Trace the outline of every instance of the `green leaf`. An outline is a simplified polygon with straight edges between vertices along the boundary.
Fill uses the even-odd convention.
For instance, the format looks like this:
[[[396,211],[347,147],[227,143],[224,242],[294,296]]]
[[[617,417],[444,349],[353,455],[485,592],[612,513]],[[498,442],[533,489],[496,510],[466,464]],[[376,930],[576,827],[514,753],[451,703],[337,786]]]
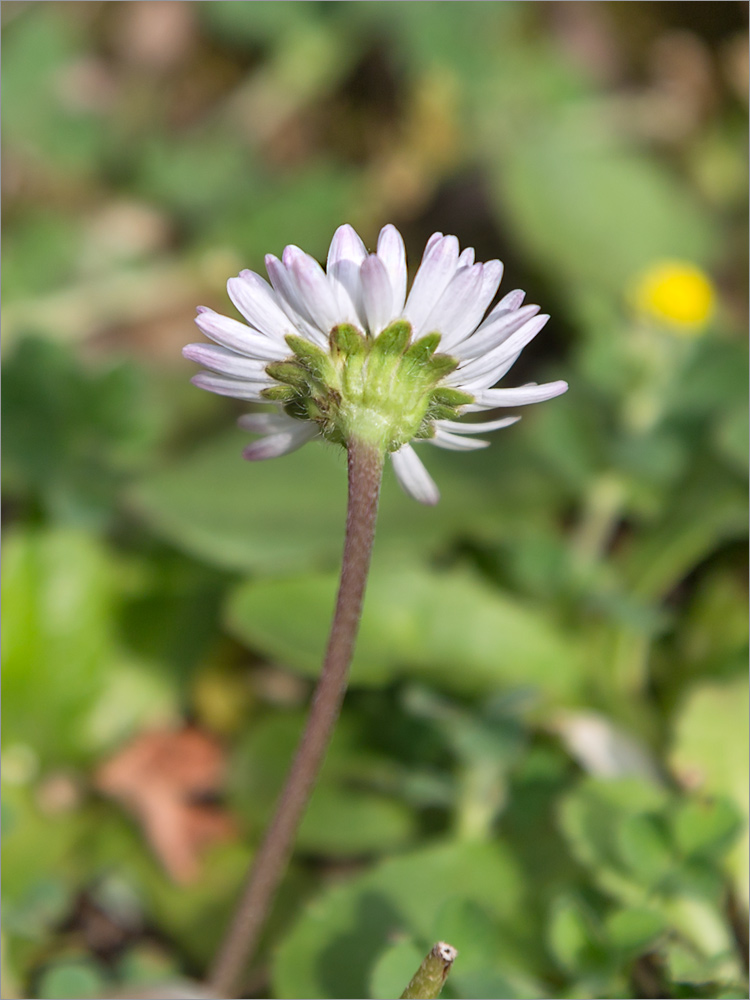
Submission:
[[[345,503],[346,475],[343,451],[320,447],[307,447],[292,455],[266,463],[249,463],[242,460],[242,450],[249,442],[248,436],[233,432],[208,443],[187,459],[149,477],[136,492],[136,503],[153,527],[190,553],[222,567],[280,573],[286,570],[336,559],[342,545]],[[299,516],[303,505],[306,516]]]
[[[618,855],[640,882],[649,887],[657,887],[673,867],[673,854],[663,826],[657,816],[641,813],[625,817],[618,831],[617,844]]]
[[[22,341],[4,364],[3,439],[10,491],[35,502],[55,519],[99,528],[110,522],[124,475],[138,468],[155,439],[160,419],[148,393],[144,374],[131,363],[121,363],[93,372],[87,369],[69,348],[33,337]]]
[[[31,747],[43,765],[81,762],[127,736],[141,725],[159,723],[174,716],[176,695],[167,678],[152,669],[148,664],[126,656],[117,643],[115,618],[121,599],[123,569],[97,538],[78,530],[61,528],[11,533],[4,543],[3,600],[9,615],[2,636],[5,699],[3,707],[4,742]]]
[[[656,910],[644,907],[632,907],[617,910],[606,919],[606,930],[610,940],[616,949],[627,956],[633,956],[651,949],[656,941],[666,928],[666,922],[664,916]]]
[[[572,972],[579,971],[601,963],[602,949],[597,935],[594,915],[581,899],[575,896],[564,895],[558,898],[553,907],[548,926],[549,945],[558,962],[566,969]]]
[[[211,34],[215,34],[222,42],[237,47],[253,47],[277,41],[287,33],[303,28],[315,19],[315,9],[309,10],[304,6],[291,4],[280,6],[272,0],[257,0],[251,8],[241,0],[228,0],[218,3],[213,0],[198,4],[201,20]]]
[[[240,457],[250,438],[237,430],[217,436],[188,455],[145,477],[133,490],[131,501],[152,529],[188,553],[220,567],[275,575],[314,568],[338,566],[343,542],[346,494],[345,453],[338,447],[313,444],[280,459],[262,463],[247,463]],[[440,485],[442,501],[431,509],[415,503],[397,487],[389,462],[386,469],[378,519],[377,551],[412,555],[438,552],[457,538],[510,536],[539,517],[548,517],[550,478],[544,469],[533,469],[526,446],[520,438],[506,437],[486,452],[459,455],[425,447],[425,462]],[[467,505],[471,505],[472,517],[467,521]]]
[[[748,633],[746,584],[743,576],[728,566],[718,566],[702,575],[696,582],[695,590],[685,609],[678,638],[680,659],[685,662],[689,670],[686,680],[693,681],[697,672],[713,680],[733,670],[744,674],[747,668],[747,651]]]
[[[105,996],[107,991],[106,980],[94,963],[83,959],[65,959],[56,962],[43,973],[38,988],[38,996],[44,1000],[80,1000],[80,998],[92,998]]]
[[[750,449],[750,443],[748,439],[748,431],[747,410],[744,400],[741,404],[724,413],[718,424],[715,437],[717,446],[720,452],[731,466],[741,475],[747,476],[748,456]]]
[[[2,856],[3,867],[4,931],[27,941],[38,941],[60,924],[71,904],[75,886],[75,874],[70,865],[70,856],[82,829],[79,816],[64,815],[51,820],[42,814],[32,801],[27,788],[9,787],[4,793]],[[10,762],[11,751],[5,751],[4,756]]]
[[[4,670],[4,740],[31,744],[45,762],[79,757],[86,745],[85,722],[107,679],[107,667],[113,656],[112,618],[114,573],[108,553],[92,538],[75,530],[56,530],[11,534],[4,544],[3,601],[7,616],[2,639]]]
[[[460,972],[465,972],[490,968],[494,966],[501,943],[501,937],[497,923],[487,911],[473,900],[457,897],[448,901],[435,916],[436,939],[445,940],[458,950],[461,959]]]
[[[747,704],[748,700],[748,682],[745,676],[723,683],[704,683],[695,686],[685,699],[678,713],[670,758],[672,766],[683,782],[706,793],[728,796],[736,806],[745,824],[745,834],[735,846],[727,859],[735,879],[735,886],[741,897],[747,902],[748,886],[747,820],[749,811],[748,796],[748,764],[747,760],[748,730]]]
[[[502,594],[465,572],[432,573],[417,567],[374,566],[372,573],[352,673],[353,684],[381,685],[402,674],[423,677],[457,692],[474,693],[493,691],[501,684],[537,685],[549,697],[572,692],[582,680],[582,664],[577,645],[534,608]],[[334,601],[337,580],[333,574],[252,581],[242,584],[230,598],[226,618],[229,629],[254,649],[312,677],[318,674]]]
[[[235,843],[211,851],[203,860],[200,877],[188,885],[177,885],[151,865],[139,864],[140,888],[148,903],[148,908],[158,926],[163,927],[169,938],[177,943],[181,954],[200,967],[204,967],[209,963],[219,947],[232,913],[237,890],[247,872],[248,854],[246,845]]]
[[[412,814],[403,804],[366,787],[362,774],[357,774],[357,761],[362,763],[363,751],[357,748],[356,734],[351,723],[342,719],[335,734],[312,799],[304,817],[296,842],[300,850],[323,854],[350,856],[380,853],[403,845],[413,833]],[[230,783],[236,807],[244,814],[258,832],[265,827],[271,817],[304,725],[304,713],[285,714],[270,716],[256,725],[235,756]]]
[[[717,242],[713,220],[704,212],[691,192],[653,158],[647,158],[613,137],[596,120],[581,111],[561,116],[557,108],[541,114],[533,127],[527,130],[524,143],[504,142],[504,131],[486,132],[492,144],[495,189],[519,236],[538,262],[561,279],[606,288],[622,299],[635,276],[655,260],[670,256],[706,263],[716,250]]]
[[[456,896],[445,903],[436,914],[432,938],[446,940],[458,950],[458,957],[450,975],[451,990],[464,997],[491,998],[506,996],[521,998],[544,997],[546,988],[529,973],[529,965],[541,967],[541,961],[534,962],[535,954],[528,954],[519,948],[518,941],[530,919],[519,913],[509,922],[499,922],[485,907],[474,900]]]
[[[399,933],[422,944],[422,957],[433,942],[431,935],[443,938],[441,929],[435,927],[435,914],[452,897],[473,900],[493,918],[512,916],[519,904],[519,881],[513,864],[499,843],[439,843],[385,862],[343,884],[328,888],[310,903],[277,951],[273,967],[274,994],[282,999],[295,997],[324,998],[332,996],[365,997],[375,963],[385,944]]]
[[[747,529],[745,508],[746,502],[738,490],[715,486],[709,491],[706,484],[699,495],[683,495],[678,506],[666,512],[664,519],[648,530],[642,531],[625,557],[623,568],[635,595],[643,599],[661,598],[671,590],[717,547],[729,540],[743,537]]]
[[[634,874],[629,866],[638,857],[630,840],[626,838],[625,857],[619,841],[624,824],[643,813],[658,810],[667,802],[666,793],[645,781],[632,778],[613,780],[586,778],[562,800],[560,811],[561,828],[575,857],[588,868],[591,875],[606,890],[629,902],[634,892]]]
[[[412,940],[406,939],[386,947],[376,962],[371,972],[368,996],[374,1000],[388,1000],[395,997],[400,997],[424,958],[423,951]]]
[[[744,822],[736,804],[725,798],[714,800],[701,799],[694,797],[683,802],[678,806],[671,818],[674,839],[678,849],[687,855],[697,854],[719,857],[727,850],[743,828]]]
[[[670,979],[675,982],[689,984],[696,986],[706,986],[717,980],[722,975],[721,963],[714,957],[707,957],[699,951],[690,947],[680,940],[675,940],[668,943],[665,949],[665,957]],[[711,992],[712,998],[715,993]]]

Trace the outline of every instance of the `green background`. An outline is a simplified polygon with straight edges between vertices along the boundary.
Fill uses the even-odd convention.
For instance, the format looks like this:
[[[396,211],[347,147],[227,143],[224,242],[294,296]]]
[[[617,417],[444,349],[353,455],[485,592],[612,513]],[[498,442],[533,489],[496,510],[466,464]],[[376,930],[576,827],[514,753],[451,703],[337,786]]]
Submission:
[[[245,464],[235,418],[249,407],[195,390],[180,347],[200,338],[191,321],[198,303],[232,314],[224,281],[293,242],[322,260],[335,227],[350,221],[371,247],[386,221],[402,229],[412,263],[435,229],[506,263],[503,290],[521,287],[553,317],[504,382],[566,378],[568,395],[530,409],[482,453],[422,452],[443,496],[437,508],[419,508],[386,476],[370,589],[346,707],[259,955],[247,973],[244,997],[397,997],[431,943],[442,938],[460,949],[446,997],[740,997],[746,995],[747,848],[746,499],[746,6],[737,3],[175,2],[3,3],[4,884],[3,997],[152,996],[156,983],[184,997],[205,974],[292,753],[325,640],[342,541],[345,494],[344,453],[316,444],[272,463]],[[227,770],[214,807],[231,814],[235,833],[203,854],[198,875],[184,885],[172,881],[134,815],[99,790],[99,768],[144,733],[187,727],[217,741]],[[700,266],[717,288],[712,319],[692,336],[668,330],[632,312],[633,282],[666,257]]]

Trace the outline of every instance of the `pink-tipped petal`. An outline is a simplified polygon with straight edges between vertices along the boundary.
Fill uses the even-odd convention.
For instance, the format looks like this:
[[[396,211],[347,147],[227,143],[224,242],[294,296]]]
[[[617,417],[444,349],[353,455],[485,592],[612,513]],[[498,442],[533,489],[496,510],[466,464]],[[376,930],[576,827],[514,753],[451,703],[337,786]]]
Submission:
[[[499,372],[504,372],[504,365],[512,358],[516,357],[520,352],[541,330],[549,319],[549,315],[543,314],[531,318],[510,336],[504,339],[498,347],[491,351],[464,363],[451,376],[460,380],[461,384],[473,383],[479,378],[487,376],[486,388],[492,385],[500,376]]]
[[[393,296],[391,283],[387,270],[377,255],[369,255],[361,265],[361,279],[364,309],[369,330],[373,336],[377,336],[390,322],[394,318],[393,307]]]
[[[236,379],[207,372],[201,372],[191,378],[191,382],[198,387],[217,394],[254,402],[263,402],[263,397],[261,393],[262,389],[272,384],[270,377],[266,383]]]
[[[292,430],[300,423],[284,413],[274,412],[259,412],[241,415],[237,421],[238,426],[242,429],[255,434],[274,434]]]
[[[351,320],[340,313],[330,284],[322,268],[315,259],[296,248],[286,248],[292,251],[289,255],[288,271],[295,285],[300,301],[304,303],[308,313],[317,327],[326,335],[340,322]]]
[[[529,305],[518,309],[499,314],[495,318],[491,323],[485,322],[478,328],[476,332],[454,348],[454,355],[462,359],[472,359],[481,357],[491,352],[524,326],[527,321],[538,314],[540,307],[535,305]]]
[[[230,299],[238,310],[253,327],[267,336],[282,341],[288,333],[297,332],[279,303],[274,291],[263,278],[251,271],[243,270],[239,276],[228,280],[227,288]]]
[[[299,429],[290,430],[267,435],[247,446],[243,451],[243,457],[248,460],[253,461],[275,458],[293,452],[315,437],[318,433],[316,425],[312,423],[300,423]]]
[[[406,294],[407,276],[406,254],[403,240],[400,233],[394,226],[389,224],[382,229],[379,235],[377,249],[377,255],[385,267],[390,280],[392,292],[392,307],[394,319],[400,317],[403,312]]]
[[[449,348],[453,350],[473,334],[497,292],[502,276],[504,265],[498,260],[491,260],[481,265],[482,282],[461,320],[456,324],[449,343]]]
[[[275,339],[267,337],[236,320],[221,315],[209,309],[204,308],[197,315],[195,321],[200,330],[213,341],[223,347],[242,355],[259,360],[279,360],[288,355],[289,351],[285,344],[281,344]]]
[[[360,281],[360,267],[367,254],[364,243],[351,225],[343,225],[336,230],[330,246],[327,261],[326,272],[337,305],[341,320],[359,325],[362,321],[362,291]]]
[[[296,284],[285,264],[273,255],[269,254],[265,258],[266,268],[272,285],[277,295],[280,305],[302,335],[322,347],[327,347],[327,338],[315,324],[305,304],[300,298]]]
[[[224,348],[203,343],[186,345],[182,352],[184,357],[218,373],[253,381],[262,381],[268,383],[269,379],[265,371],[265,362],[253,360]]]
[[[422,262],[424,262],[432,249],[444,236],[442,232],[434,232],[428,239],[426,243],[422,258]]]
[[[436,240],[425,254],[406,302],[404,314],[411,323],[416,337],[426,331],[424,326],[425,322],[456,272],[458,259],[458,240],[453,236],[447,236]]]

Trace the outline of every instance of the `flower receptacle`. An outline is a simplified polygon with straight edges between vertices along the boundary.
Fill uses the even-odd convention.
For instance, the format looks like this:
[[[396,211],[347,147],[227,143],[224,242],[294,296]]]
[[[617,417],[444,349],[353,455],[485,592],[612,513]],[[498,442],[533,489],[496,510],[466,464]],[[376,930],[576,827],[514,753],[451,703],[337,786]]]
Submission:
[[[282,402],[289,417],[316,421],[324,438],[346,446],[355,439],[376,447],[382,452],[394,452],[413,439],[433,437],[433,419],[459,417],[462,407],[474,401],[470,394],[440,385],[442,379],[458,366],[458,361],[448,355],[437,353],[441,334],[431,333],[411,343],[412,328],[408,321],[401,319],[390,324],[376,338],[368,337],[349,324],[339,324],[330,332],[328,352],[302,338],[290,335],[286,339],[292,353],[288,359],[268,364],[265,371],[279,384],[264,390],[264,397]]]

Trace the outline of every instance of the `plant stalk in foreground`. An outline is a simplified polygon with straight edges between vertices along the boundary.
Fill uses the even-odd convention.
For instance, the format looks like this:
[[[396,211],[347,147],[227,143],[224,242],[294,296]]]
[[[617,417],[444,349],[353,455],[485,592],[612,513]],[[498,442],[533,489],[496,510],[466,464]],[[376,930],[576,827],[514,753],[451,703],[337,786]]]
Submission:
[[[270,825],[255,857],[232,923],[214,964],[209,980],[209,986],[214,996],[233,997],[243,969],[252,954],[292,852],[294,841],[325,756],[342,705],[359,625],[373,542],[383,463],[382,449],[353,438],[348,445],[348,505],[345,540],[340,581],[335,612],[321,674],[312,702],[307,723]]]
[[[451,945],[441,941],[436,943],[423,961],[407,987],[401,996],[400,1000],[432,1000],[438,998],[458,953],[456,949]]]

